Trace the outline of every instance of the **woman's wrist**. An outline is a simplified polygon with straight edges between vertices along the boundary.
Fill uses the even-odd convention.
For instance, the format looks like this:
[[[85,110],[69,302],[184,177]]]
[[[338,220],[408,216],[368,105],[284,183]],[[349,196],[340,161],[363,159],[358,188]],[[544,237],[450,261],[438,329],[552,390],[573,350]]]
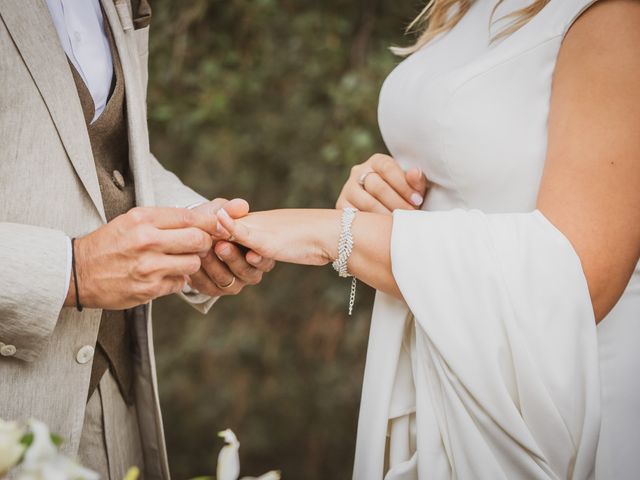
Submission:
[[[312,228],[309,233],[311,234],[313,244],[318,250],[323,259],[327,263],[331,263],[338,257],[338,246],[341,230],[340,226],[342,210],[329,209],[318,211],[319,218],[317,227]]]

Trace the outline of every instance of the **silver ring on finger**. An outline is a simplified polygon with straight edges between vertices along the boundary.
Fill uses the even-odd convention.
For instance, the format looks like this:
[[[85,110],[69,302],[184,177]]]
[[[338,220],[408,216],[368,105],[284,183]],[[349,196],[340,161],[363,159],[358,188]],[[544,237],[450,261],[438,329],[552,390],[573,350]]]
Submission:
[[[220,289],[228,289],[232,287],[235,283],[237,279],[235,276],[233,276],[231,281],[226,285],[222,285],[216,284]]]
[[[366,189],[365,185],[368,175],[369,175],[376,172],[373,171],[368,171],[364,173],[358,178],[358,183],[365,191]]]

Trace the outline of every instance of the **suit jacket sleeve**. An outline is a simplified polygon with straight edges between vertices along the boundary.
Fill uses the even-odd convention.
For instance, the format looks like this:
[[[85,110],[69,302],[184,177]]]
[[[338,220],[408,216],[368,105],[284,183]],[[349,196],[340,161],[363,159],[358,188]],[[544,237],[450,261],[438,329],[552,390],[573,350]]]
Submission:
[[[150,157],[152,179],[156,205],[163,207],[180,207],[182,208],[209,201],[182,183],[182,182],[175,174],[165,169],[152,153]]]
[[[150,155],[151,171],[156,205],[170,207],[187,207],[208,201],[203,197],[182,183],[182,181],[173,173],[164,168],[153,154]],[[194,291],[186,293],[181,293],[178,295],[201,313],[207,313],[219,297],[212,297]]]
[[[29,361],[35,360],[45,346],[55,327],[66,296],[65,288],[67,280],[67,236],[61,231],[29,225],[0,222],[0,261],[2,265],[0,269],[0,344],[16,347],[14,358]]]

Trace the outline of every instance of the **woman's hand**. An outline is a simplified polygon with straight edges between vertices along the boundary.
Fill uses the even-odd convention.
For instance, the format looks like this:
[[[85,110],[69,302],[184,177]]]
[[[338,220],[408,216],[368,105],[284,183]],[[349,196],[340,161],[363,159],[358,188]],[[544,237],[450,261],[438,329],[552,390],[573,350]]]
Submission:
[[[223,207],[217,213],[220,224],[224,230],[216,238],[237,243],[251,250],[259,256],[277,261],[307,265],[324,265],[331,262],[335,258],[340,230],[341,212],[336,210],[300,210],[292,209],[276,210],[253,213],[238,219],[233,219]]]
[[[416,167],[407,172],[403,171],[399,164],[391,157],[383,154],[376,154],[367,161],[352,168],[350,176],[343,188],[335,207],[341,209],[351,206],[361,211],[390,215],[395,209],[413,210],[420,207],[424,201],[429,183],[423,172]]]

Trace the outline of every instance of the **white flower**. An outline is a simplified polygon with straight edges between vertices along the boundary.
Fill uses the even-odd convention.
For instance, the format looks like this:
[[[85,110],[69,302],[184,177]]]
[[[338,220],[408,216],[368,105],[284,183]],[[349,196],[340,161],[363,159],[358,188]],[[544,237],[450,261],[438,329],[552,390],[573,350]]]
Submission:
[[[98,474],[81,466],[72,460],[58,452],[56,445],[52,441],[50,433],[46,425],[36,420],[30,420],[29,425],[33,435],[33,442],[24,455],[24,459],[17,472],[16,480],[99,480]]]
[[[259,477],[245,477],[240,480],[279,480],[281,479],[281,475],[279,471],[271,471],[264,474]]]
[[[238,480],[240,471],[239,450],[240,445],[234,433],[229,429],[222,431],[217,434],[225,440],[226,444],[221,450],[218,457],[217,472],[217,480]]]
[[[216,480],[238,480],[240,471],[239,450],[240,444],[235,434],[229,429],[219,432],[218,435],[225,440],[226,444],[221,450],[218,457],[217,474]],[[245,477],[240,480],[281,480],[280,472],[275,471],[271,471],[259,477]]]
[[[24,429],[20,428],[16,422],[6,422],[0,419],[0,477],[8,472],[20,459],[26,447],[20,442],[24,434]]]

